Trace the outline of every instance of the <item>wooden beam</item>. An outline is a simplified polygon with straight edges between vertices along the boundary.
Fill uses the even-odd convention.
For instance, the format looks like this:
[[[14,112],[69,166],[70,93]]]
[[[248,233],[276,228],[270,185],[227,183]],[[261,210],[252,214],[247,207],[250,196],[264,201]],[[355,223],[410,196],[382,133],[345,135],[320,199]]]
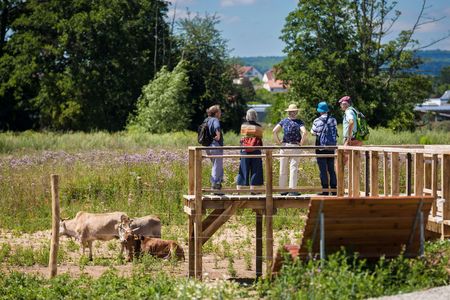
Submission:
[[[355,196],[359,196],[360,194],[360,162],[361,158],[360,151],[356,150],[352,150],[352,195]]]
[[[383,152],[383,192],[385,196],[387,196],[389,192],[389,188],[388,173],[388,154],[387,152]]]
[[[348,157],[347,163],[348,161],[348,194],[349,196],[353,196],[353,184],[352,186],[353,178],[353,151],[349,150],[347,152]]]
[[[436,216],[437,212],[437,208],[438,188],[438,156],[437,154],[433,154],[432,158],[431,171],[431,194],[434,198],[434,200],[432,206],[431,213],[433,217]]]
[[[204,230],[211,225],[214,220],[222,214],[225,210],[226,209],[214,209],[202,222],[202,229]],[[205,207],[204,203],[203,202],[202,205],[204,209]]]
[[[344,158],[345,154],[344,150],[340,149],[341,150],[337,150],[337,196],[342,196],[344,195],[345,183],[345,171]]]
[[[371,151],[370,156],[370,186],[371,196],[375,196],[375,197],[379,195],[378,180],[378,171],[379,159],[378,152],[376,151]]]
[[[416,153],[414,157],[414,192],[416,196],[422,196],[423,194],[424,182],[424,155],[421,153]]]
[[[392,152],[391,155],[391,196],[399,196],[400,192],[400,168],[399,153],[395,152]]]
[[[450,154],[443,154],[442,158],[441,169],[442,174],[441,177],[441,183],[442,195],[445,200],[446,200],[443,205],[443,220],[450,220]]]
[[[194,227],[194,220],[195,216],[189,215],[188,220],[188,249],[189,253],[188,262],[188,267],[189,277],[191,278],[195,278],[195,248]]]
[[[266,236],[266,274],[269,278],[271,275],[271,271],[273,259],[273,200],[272,196],[273,178],[272,165],[273,167],[272,150],[266,150],[266,206],[265,210]]]
[[[231,216],[235,214],[238,208],[244,204],[244,202],[234,202],[229,205],[221,214],[215,217],[208,227],[203,230],[202,235],[202,244],[206,243],[217,230],[231,218]]]
[[[256,278],[258,278],[262,276],[262,261],[263,263],[262,256],[262,246],[263,248],[262,239],[262,216],[261,211],[257,210],[255,210],[256,220],[256,238],[255,236],[256,252],[255,264],[256,272]]]
[[[202,278],[202,222],[202,151],[197,149],[195,153],[195,202],[194,229],[195,251],[195,278],[201,280]]]

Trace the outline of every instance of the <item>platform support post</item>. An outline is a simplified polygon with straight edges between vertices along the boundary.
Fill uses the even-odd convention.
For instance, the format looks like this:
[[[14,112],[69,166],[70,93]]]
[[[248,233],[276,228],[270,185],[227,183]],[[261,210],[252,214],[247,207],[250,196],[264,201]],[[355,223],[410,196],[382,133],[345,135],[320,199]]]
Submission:
[[[194,227],[194,216],[189,215],[188,226],[188,248],[189,254],[188,261],[189,277],[194,279],[195,275],[195,250]],[[195,148],[189,148],[188,174],[188,195],[195,195]]]
[[[266,150],[266,203],[265,212],[266,234],[266,276],[271,277],[271,273],[273,258],[273,205],[272,188],[273,190],[272,163],[273,158],[272,155],[272,150]]]
[[[201,281],[202,277],[202,220],[202,151],[196,148],[195,157],[195,195],[194,228],[195,252],[195,278]]]
[[[255,210],[256,218],[256,256],[255,260],[256,272],[256,278],[258,278],[262,276],[262,246],[262,218],[262,214],[260,210]]]
[[[320,214],[320,259],[322,260],[326,258],[325,255],[325,239],[324,220],[324,214],[322,211]]]

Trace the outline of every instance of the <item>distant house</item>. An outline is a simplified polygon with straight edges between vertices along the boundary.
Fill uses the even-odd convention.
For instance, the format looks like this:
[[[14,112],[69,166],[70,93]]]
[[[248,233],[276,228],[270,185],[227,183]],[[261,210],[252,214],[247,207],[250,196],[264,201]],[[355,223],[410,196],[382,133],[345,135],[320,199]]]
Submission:
[[[263,88],[264,88],[270,92],[285,92],[287,91],[287,87],[282,80],[277,80],[275,76],[275,71],[272,67],[272,69],[266,72],[263,77]]]
[[[435,122],[436,121],[447,119],[450,119],[450,90],[448,90],[439,98],[431,98],[427,100],[421,104],[416,106],[414,110],[418,112],[423,114],[430,113],[434,114],[435,118]]]
[[[235,74],[235,78],[233,79],[233,83],[237,84],[241,84],[243,83],[243,79],[247,79],[250,80],[254,78],[259,78],[257,79],[261,80],[263,76],[255,67],[251,66],[244,66],[236,65],[234,66]]]

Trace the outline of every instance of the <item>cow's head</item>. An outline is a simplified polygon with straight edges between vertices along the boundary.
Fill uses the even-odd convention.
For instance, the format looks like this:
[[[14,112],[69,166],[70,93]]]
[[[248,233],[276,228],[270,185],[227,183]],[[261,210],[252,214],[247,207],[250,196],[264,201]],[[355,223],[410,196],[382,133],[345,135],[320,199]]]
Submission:
[[[125,242],[131,237],[135,234],[133,233],[141,228],[140,227],[132,229],[130,228],[128,224],[126,224],[120,223],[118,227],[118,233],[120,242]]]
[[[63,235],[67,234],[66,221],[65,219],[60,219],[59,228],[59,235]]]

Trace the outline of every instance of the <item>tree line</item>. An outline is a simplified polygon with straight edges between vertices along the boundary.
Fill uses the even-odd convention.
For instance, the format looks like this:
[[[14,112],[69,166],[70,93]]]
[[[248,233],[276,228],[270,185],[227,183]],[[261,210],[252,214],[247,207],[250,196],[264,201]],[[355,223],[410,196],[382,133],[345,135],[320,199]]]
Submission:
[[[146,87],[159,72],[186,72],[186,88],[175,93],[176,98],[153,95],[162,111],[154,112],[168,121],[163,131],[193,129],[202,121],[207,107],[219,103],[225,111],[224,124],[225,129],[237,129],[236,124],[245,110],[245,101],[240,94],[239,88],[232,85],[232,74],[228,48],[217,29],[218,18],[214,15],[186,17],[178,22],[167,16],[169,2],[160,0],[27,0],[1,1],[0,14],[0,130],[100,130],[117,131],[136,124],[139,99],[145,99]],[[161,125],[149,126],[148,124],[140,127],[155,132],[161,132]],[[171,85],[177,88],[177,83],[160,82],[162,87]],[[184,115],[178,114],[181,106]],[[183,122],[171,121],[180,118]],[[160,122],[152,117],[152,122]]]

